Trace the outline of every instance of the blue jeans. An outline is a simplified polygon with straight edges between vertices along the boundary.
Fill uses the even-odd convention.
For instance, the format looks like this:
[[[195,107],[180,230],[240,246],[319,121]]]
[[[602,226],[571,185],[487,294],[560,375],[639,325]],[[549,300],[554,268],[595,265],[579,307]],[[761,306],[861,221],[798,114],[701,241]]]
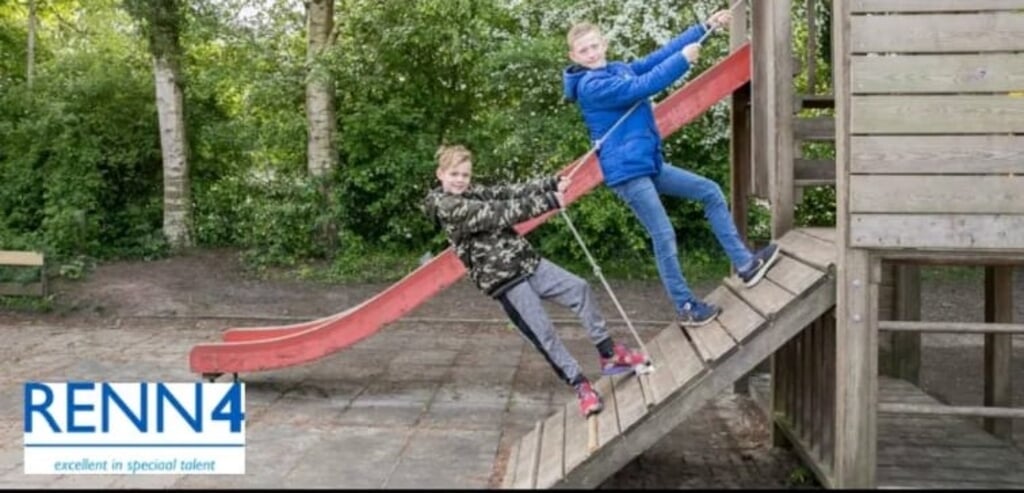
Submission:
[[[703,205],[705,215],[717,240],[734,266],[739,269],[748,265],[753,257],[739,236],[720,187],[716,182],[696,174],[665,163],[659,175],[636,178],[610,187],[633,211],[651,237],[657,267],[663,286],[679,312],[685,303],[695,298],[688,287],[679,264],[675,232],[659,196],[666,195],[700,201]]]

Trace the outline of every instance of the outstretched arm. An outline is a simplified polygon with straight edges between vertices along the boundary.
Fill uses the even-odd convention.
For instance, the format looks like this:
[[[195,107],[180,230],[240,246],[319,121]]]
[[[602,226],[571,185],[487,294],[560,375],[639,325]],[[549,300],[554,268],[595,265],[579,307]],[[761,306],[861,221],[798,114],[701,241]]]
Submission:
[[[496,230],[512,226],[558,207],[559,203],[554,191],[542,194],[537,194],[526,197],[503,200],[479,200],[456,197],[446,197],[439,210],[439,219],[450,229],[449,233],[454,237],[485,231]]]
[[[660,64],[667,58],[672,55],[678,53],[687,45],[696,42],[707,32],[707,27],[703,22],[692,26],[657,50],[651,53],[645,57],[633,62],[629,63],[630,68],[639,76],[644,74]]]
[[[551,177],[545,177],[521,183],[509,185],[499,185],[478,187],[475,191],[486,199],[491,200],[495,199],[500,200],[526,197],[556,190],[557,184],[557,178]]]
[[[661,63],[641,76],[627,79],[609,74],[591,75],[585,78],[580,85],[579,98],[580,103],[595,109],[611,109],[625,107],[654,95],[666,88],[683,75],[684,75],[691,65],[682,53],[677,52],[665,58]]]

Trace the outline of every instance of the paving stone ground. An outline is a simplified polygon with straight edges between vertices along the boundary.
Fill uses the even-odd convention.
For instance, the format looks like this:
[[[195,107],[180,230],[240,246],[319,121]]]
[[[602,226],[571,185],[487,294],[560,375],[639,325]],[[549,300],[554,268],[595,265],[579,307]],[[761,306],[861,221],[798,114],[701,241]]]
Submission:
[[[245,475],[48,476],[22,474],[22,386],[25,381],[103,380],[108,381],[196,381],[187,364],[188,350],[196,343],[215,340],[227,326],[271,324],[269,320],[242,317],[295,317],[290,321],[321,317],[351,307],[386,288],[387,284],[328,286],[313,283],[260,281],[242,277],[221,252],[201,252],[159,262],[110,264],[80,283],[55,283],[59,308],[51,315],[0,312],[0,360],[7,362],[0,378],[0,488],[487,488],[498,484],[509,445],[574,395],[554,375],[543,359],[505,322],[500,308],[463,281],[356,346],[311,364],[282,370],[242,376],[247,392],[247,462]],[[601,488],[641,488],[646,489],[815,487],[796,482],[807,474],[791,451],[769,447],[766,421],[749,398],[726,391],[605,482]],[[923,387],[951,403],[974,404],[979,397],[980,341],[940,336],[926,339],[922,373]],[[980,284],[976,281],[936,283],[925,287],[922,304],[927,319],[972,321],[980,316]],[[657,282],[612,281],[618,296],[646,340],[672,316]],[[598,373],[596,354],[575,323],[559,323],[560,333],[590,376]],[[598,293],[609,319],[618,319],[606,294]],[[571,313],[554,307],[551,314],[558,320],[572,321]],[[616,338],[631,339],[624,325],[612,323]],[[1024,299],[1024,275],[1017,274],[1018,299]],[[1024,401],[1024,379],[1015,379],[1017,394]],[[1017,308],[1018,322],[1024,312],[1023,302]],[[712,286],[694,286],[699,294]],[[1024,359],[1015,355],[1015,369]]]

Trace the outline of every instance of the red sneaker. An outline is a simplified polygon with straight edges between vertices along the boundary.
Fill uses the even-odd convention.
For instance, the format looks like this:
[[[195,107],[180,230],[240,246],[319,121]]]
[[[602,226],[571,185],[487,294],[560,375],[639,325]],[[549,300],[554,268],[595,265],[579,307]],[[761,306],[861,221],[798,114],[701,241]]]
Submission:
[[[585,380],[575,386],[576,391],[579,402],[580,410],[584,418],[588,417],[592,414],[599,413],[603,408],[603,403],[598,393],[594,391],[589,381]]]
[[[639,366],[647,363],[647,356],[639,351],[634,351],[629,349],[620,343],[616,343],[613,347],[613,356],[609,358],[601,357],[601,368],[602,374],[607,376],[620,374],[633,371]]]

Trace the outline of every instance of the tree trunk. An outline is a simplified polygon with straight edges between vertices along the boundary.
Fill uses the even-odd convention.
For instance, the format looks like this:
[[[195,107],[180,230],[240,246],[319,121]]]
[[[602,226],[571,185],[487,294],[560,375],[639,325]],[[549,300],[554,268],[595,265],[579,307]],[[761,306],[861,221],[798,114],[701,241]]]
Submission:
[[[337,227],[333,215],[333,197],[329,186],[331,172],[337,167],[338,159],[334,144],[336,131],[336,124],[334,100],[334,82],[329,72],[321,61],[321,57],[330,46],[333,27],[334,0],[308,0],[307,5],[307,60],[306,107],[308,132],[307,147],[307,167],[309,175],[319,179],[324,202],[327,206],[327,216],[319,233],[329,254],[333,254],[336,248]]]
[[[309,71],[306,88],[306,107],[308,123],[308,170],[311,176],[324,177],[337,166],[337,157],[334,147],[334,136],[336,128],[334,101],[334,84],[329,72],[319,63],[319,58],[329,46],[330,37],[333,26],[333,0],[310,0],[308,4],[307,53],[307,66]]]
[[[154,70],[163,166],[164,202],[163,231],[172,248],[177,249],[192,246],[190,219],[191,204],[184,113],[183,93],[179,80],[179,68],[171,56],[154,56]]]
[[[29,0],[28,34],[27,45],[27,55],[26,78],[27,87],[31,90],[33,85],[36,36],[37,13],[35,0]]]

